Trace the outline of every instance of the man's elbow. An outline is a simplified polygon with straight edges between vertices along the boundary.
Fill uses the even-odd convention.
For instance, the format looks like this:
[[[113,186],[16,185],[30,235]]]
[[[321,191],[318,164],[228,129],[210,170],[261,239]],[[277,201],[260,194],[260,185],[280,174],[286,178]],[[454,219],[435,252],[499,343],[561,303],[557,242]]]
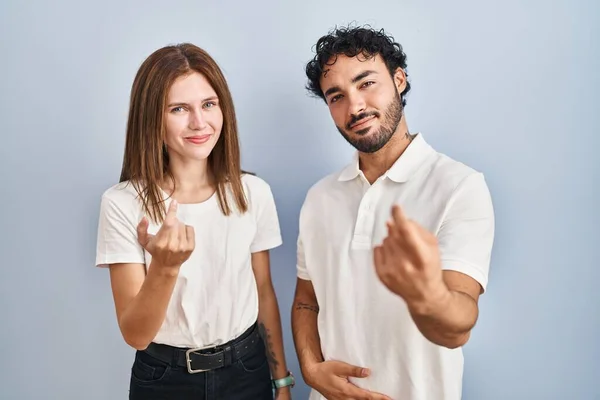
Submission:
[[[466,333],[461,335],[457,335],[457,336],[447,341],[442,345],[450,349],[454,349],[459,348],[465,345],[466,345],[470,338],[470,331]]]

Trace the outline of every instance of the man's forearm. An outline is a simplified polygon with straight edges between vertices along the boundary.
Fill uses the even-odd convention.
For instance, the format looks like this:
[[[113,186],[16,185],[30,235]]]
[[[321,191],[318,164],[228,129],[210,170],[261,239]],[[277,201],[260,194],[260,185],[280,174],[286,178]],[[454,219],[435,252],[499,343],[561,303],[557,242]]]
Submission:
[[[474,326],[478,317],[478,307],[476,301],[466,293],[446,289],[446,290],[422,304],[409,304],[408,306],[414,321],[421,332],[427,339],[436,344],[450,348],[455,348],[464,345],[468,340],[471,330]]]
[[[138,294],[134,297],[125,309],[119,319],[119,327],[126,342],[131,346],[139,350],[145,349],[155,337],[163,323],[168,305],[178,276],[178,270],[164,268],[152,262],[147,275]]]
[[[259,299],[259,314],[258,319],[259,329],[267,350],[266,351],[271,372],[273,379],[279,379],[287,376],[288,372],[285,360],[280,314],[278,304],[274,290],[270,287],[261,293]]]
[[[296,300],[292,309],[292,327],[294,342],[302,373],[306,379],[305,371],[308,366],[323,361],[323,356],[321,351],[320,340],[317,323],[319,308],[316,303],[310,303]]]

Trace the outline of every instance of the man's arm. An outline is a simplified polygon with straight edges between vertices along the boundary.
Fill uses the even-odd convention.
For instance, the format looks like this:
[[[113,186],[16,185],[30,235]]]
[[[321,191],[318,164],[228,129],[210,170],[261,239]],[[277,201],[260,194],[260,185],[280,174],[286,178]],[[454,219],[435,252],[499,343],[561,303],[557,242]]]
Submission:
[[[384,285],[404,299],[419,330],[433,343],[450,348],[460,347],[466,343],[478,317],[478,298],[483,289],[479,282],[467,275],[457,271],[443,270],[438,239],[418,224],[406,217],[400,207],[394,206],[392,212],[392,221],[388,223],[388,234],[381,246],[376,246],[374,250],[374,260],[376,272]],[[476,243],[473,239],[469,244]],[[442,240],[449,240],[443,236]]]
[[[486,287],[494,235],[494,213],[490,194],[482,174],[474,174],[463,180],[455,190],[437,236],[406,216],[399,206],[393,205],[391,219],[387,224],[388,234],[382,244],[374,249],[375,269],[383,284],[405,300],[415,323],[424,336],[434,343],[451,348],[462,346],[468,341],[470,333],[478,318],[478,299]]]
[[[267,250],[258,252],[252,254],[252,265],[258,289],[259,301],[258,326],[267,350],[267,355],[273,379],[279,379],[288,375],[284,351],[281,322],[278,303],[272,283],[270,271],[270,262],[269,253]],[[282,388],[288,391],[289,388]]]
[[[370,369],[349,364],[342,361],[325,361],[322,355],[317,323],[319,308],[313,286],[310,280],[298,279],[292,313],[292,327],[294,340],[303,378],[307,385],[319,392],[326,398],[331,400],[354,399],[391,400],[388,396],[382,394],[361,389],[349,382],[348,377],[365,378],[370,375]]]
[[[443,275],[444,285],[441,286],[440,292],[433,295],[428,301],[407,303],[415,324],[424,336],[433,343],[450,348],[460,347],[467,343],[470,333],[478,318],[478,301],[481,290],[479,283],[469,276],[456,271],[444,270]]]
[[[317,323],[319,308],[313,286],[310,280],[306,280],[298,278],[296,288],[292,312],[292,329],[295,346],[304,380],[306,381],[308,377],[307,370],[310,366],[323,361],[323,356],[321,350]]]

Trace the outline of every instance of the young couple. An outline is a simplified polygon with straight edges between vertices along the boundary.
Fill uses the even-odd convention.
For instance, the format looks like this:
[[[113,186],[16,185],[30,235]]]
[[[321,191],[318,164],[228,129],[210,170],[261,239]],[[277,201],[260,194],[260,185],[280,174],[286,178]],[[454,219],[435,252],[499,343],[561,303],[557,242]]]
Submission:
[[[365,28],[340,28],[319,39],[315,57],[307,64],[308,90],[325,100],[338,131],[357,150],[355,159],[345,168],[322,179],[309,190],[301,210],[297,251],[297,280],[292,319],[294,341],[304,380],[312,389],[310,399],[460,400],[463,363],[461,350],[477,320],[479,295],[486,289],[494,231],[494,212],[484,175],[434,150],[420,133],[410,134],[403,110],[410,87],[403,48],[384,32]],[[230,91],[220,68],[210,55],[190,43],[159,49],[145,60],[133,81],[121,181],[102,195],[96,265],[108,267],[119,327],[126,342],[137,350],[131,371],[129,399],[290,399],[294,378],[286,367],[279,310],[270,275],[269,251],[282,243],[277,212],[270,186],[263,180],[242,170],[235,111]]]

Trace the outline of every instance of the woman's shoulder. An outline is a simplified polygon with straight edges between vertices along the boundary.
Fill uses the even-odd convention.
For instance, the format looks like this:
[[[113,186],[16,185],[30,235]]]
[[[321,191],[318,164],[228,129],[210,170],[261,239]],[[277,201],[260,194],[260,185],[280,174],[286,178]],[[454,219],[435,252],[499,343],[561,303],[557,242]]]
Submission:
[[[132,181],[123,181],[111,186],[104,191],[102,195],[102,202],[109,204],[123,210],[139,211],[140,206],[140,197],[138,193],[138,188],[134,185]]]
[[[247,172],[242,172],[241,178],[242,184],[248,195],[253,196],[258,196],[271,195],[271,187],[267,181],[259,177],[255,174]]]

